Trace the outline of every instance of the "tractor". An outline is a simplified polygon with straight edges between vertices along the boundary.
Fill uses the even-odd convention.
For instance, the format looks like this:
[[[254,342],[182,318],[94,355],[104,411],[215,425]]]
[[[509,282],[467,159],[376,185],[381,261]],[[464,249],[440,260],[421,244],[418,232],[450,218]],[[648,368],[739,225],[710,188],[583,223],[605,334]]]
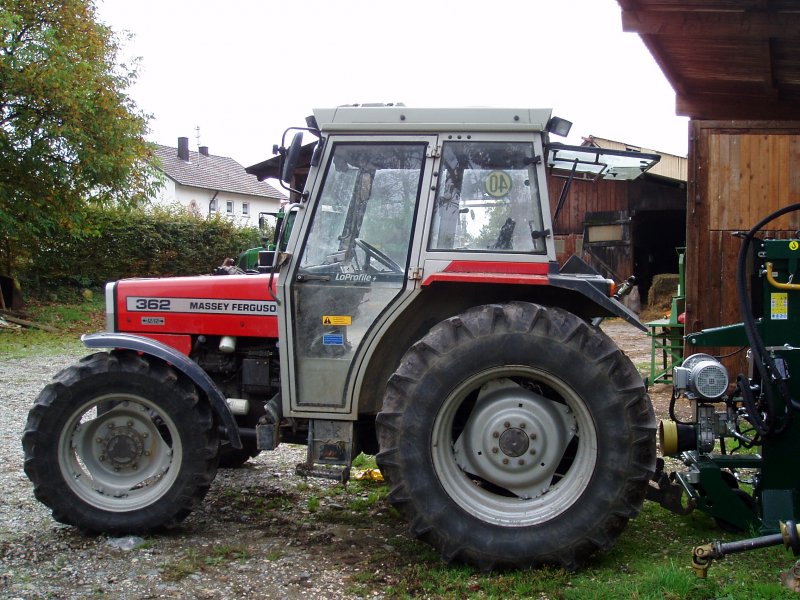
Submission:
[[[122,280],[106,284],[107,331],[81,337],[93,353],[58,374],[36,399],[24,432],[25,471],[55,519],[90,533],[139,534],[177,525],[204,498],[219,466],[235,466],[282,443],[307,444],[307,458],[297,472],[346,480],[354,456],[373,453],[390,489],[388,499],[409,522],[411,533],[436,547],[446,561],[457,560],[485,570],[554,564],[573,569],[598,550],[609,548],[641,507],[656,465],[656,421],[643,379],[629,359],[597,325],[603,317],[617,317],[645,329],[615,295],[615,284],[576,256],[558,265],[547,183],[549,170],[565,175],[562,201],[575,177],[634,179],[658,161],[658,155],[565,145],[549,138],[567,135],[570,123],[543,109],[411,108],[400,105],[359,105],[315,110],[304,127],[288,129],[280,148],[282,181],[291,187],[304,135],[316,139],[304,189],[296,189],[267,272],[225,276]]]
[[[742,322],[692,333],[686,337],[686,347],[707,350],[693,353],[674,369],[670,419],[659,423],[659,440],[663,455],[679,460],[685,468],[666,474],[661,457],[648,497],[680,515],[698,509],[711,516],[725,531],[761,534],[755,538],[731,542],[715,542],[694,548],[693,566],[698,575],[705,576],[712,560],[734,553],[783,543],[800,555],[800,473],[793,459],[800,435],[800,389],[796,375],[800,370],[800,285],[792,280],[800,273],[800,239],[770,239],[760,235],[768,224],[785,215],[800,211],[800,203],[783,207],[762,219],[748,232],[737,232],[742,241],[737,263],[737,298]],[[721,360],[736,355],[745,356],[746,369],[732,378]],[[674,409],[679,398],[687,399],[691,406],[691,418],[681,420]],[[794,588],[799,588],[800,562],[791,575]],[[734,347],[734,352],[718,357],[707,352]]]

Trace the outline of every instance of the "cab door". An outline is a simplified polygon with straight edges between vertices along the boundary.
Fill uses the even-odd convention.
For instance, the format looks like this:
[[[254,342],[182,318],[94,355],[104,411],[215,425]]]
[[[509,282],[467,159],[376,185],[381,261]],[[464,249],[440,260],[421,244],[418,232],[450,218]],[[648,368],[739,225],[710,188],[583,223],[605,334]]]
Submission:
[[[429,158],[436,146],[436,138],[431,136],[360,137],[331,135],[327,140],[320,175],[316,178],[290,265],[279,281],[279,295],[282,299],[281,360],[283,395],[289,398],[289,413],[295,415],[319,411],[346,414],[352,409],[348,391],[356,360],[373,333],[377,323],[410,293],[412,285],[408,275],[418,259],[418,244],[413,243],[424,181],[430,178]]]

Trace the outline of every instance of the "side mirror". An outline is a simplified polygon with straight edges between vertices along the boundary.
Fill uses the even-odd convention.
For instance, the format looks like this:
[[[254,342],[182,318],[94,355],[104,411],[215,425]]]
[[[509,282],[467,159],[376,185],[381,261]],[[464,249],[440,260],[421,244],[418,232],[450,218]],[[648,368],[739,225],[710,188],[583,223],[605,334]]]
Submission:
[[[302,131],[295,132],[295,134],[284,158],[282,171],[281,172],[281,180],[289,186],[291,183],[292,176],[297,166],[302,144],[303,135]]]

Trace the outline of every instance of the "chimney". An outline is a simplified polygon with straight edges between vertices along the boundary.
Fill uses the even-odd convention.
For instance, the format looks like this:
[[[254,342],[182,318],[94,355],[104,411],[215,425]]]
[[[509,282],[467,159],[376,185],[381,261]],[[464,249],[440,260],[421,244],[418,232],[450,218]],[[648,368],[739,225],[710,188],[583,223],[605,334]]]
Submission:
[[[188,137],[178,137],[178,157],[184,161],[189,162],[189,147],[188,145],[189,141]]]
[[[209,155],[209,150],[208,146],[200,146],[199,149],[199,153],[204,156],[208,157]]]

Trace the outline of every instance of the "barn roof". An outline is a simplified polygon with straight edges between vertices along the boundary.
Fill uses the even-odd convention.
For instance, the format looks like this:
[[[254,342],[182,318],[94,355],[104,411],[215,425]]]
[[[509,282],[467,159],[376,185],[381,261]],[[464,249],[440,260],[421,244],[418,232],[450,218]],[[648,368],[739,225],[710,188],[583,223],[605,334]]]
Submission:
[[[795,0],[617,0],[622,9],[622,24],[624,31],[638,33],[676,92],[676,113],[698,119],[742,119],[791,120],[800,119],[800,4]]]

